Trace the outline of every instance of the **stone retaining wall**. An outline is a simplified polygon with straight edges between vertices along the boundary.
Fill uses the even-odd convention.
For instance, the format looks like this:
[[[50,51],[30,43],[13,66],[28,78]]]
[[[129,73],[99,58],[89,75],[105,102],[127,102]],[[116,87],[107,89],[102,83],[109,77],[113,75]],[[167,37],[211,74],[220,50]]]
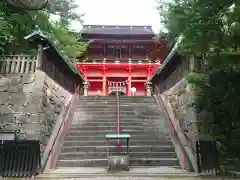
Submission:
[[[195,143],[198,139],[198,130],[197,125],[196,114],[194,109],[192,105],[193,99],[194,98],[193,89],[190,84],[188,84],[186,79],[184,77],[183,79],[170,89],[165,91],[163,94],[165,97],[166,102],[164,103],[169,103],[170,107],[172,110],[172,115],[170,116],[174,117],[173,121],[177,121],[178,122],[180,127],[184,133],[187,138],[187,139],[191,145],[191,149],[195,151]]]
[[[43,152],[50,136],[53,128],[58,117],[60,113],[69,101],[72,95],[56,83],[43,72],[37,71],[36,73],[19,75],[9,75],[0,77],[0,126],[1,130],[6,131],[18,131],[17,138],[22,139],[35,139],[40,140],[41,144],[41,152]]]

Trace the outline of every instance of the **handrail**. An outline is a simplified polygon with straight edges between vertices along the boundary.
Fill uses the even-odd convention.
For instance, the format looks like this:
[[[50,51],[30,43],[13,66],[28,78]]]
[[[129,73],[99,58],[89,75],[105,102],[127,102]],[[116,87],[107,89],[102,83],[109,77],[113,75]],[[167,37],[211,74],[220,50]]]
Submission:
[[[117,134],[120,134],[120,106],[119,97],[119,93],[120,92],[116,91],[117,106]],[[118,138],[118,154],[120,151],[120,141]]]
[[[61,122],[57,130],[57,131],[56,135],[50,137],[50,140],[49,140],[47,145],[45,149],[44,155],[43,155],[44,157],[41,163],[41,171],[43,172],[44,169],[49,158],[50,162],[50,169],[52,169],[54,164],[55,149],[57,145],[56,146],[57,139],[59,139],[62,134],[62,131],[66,128],[66,124],[71,111],[73,105],[75,101],[79,95],[79,90],[80,90],[79,86],[77,86],[73,95],[71,98],[70,102],[68,104],[65,115],[63,113],[63,117]]]
[[[190,148],[183,145],[182,140],[184,139],[181,138],[185,137],[186,138],[184,135],[184,132],[181,132],[182,135],[180,135],[178,131],[176,131],[176,129],[175,125],[171,119],[171,118],[167,109],[164,103],[160,94],[160,92],[156,84],[155,86],[155,92],[154,92],[158,106],[164,108],[164,111],[167,117],[168,117],[169,123],[169,133],[171,138],[175,138],[179,143],[180,144],[183,155],[184,161],[184,165],[183,165],[185,170],[191,170],[193,169],[196,173],[197,171],[197,169],[196,162],[195,162],[193,154],[191,152]],[[190,155],[191,157],[191,158],[189,157]],[[187,164],[190,163],[189,165]],[[191,167],[188,166],[190,165]],[[161,106],[160,104],[161,102]]]

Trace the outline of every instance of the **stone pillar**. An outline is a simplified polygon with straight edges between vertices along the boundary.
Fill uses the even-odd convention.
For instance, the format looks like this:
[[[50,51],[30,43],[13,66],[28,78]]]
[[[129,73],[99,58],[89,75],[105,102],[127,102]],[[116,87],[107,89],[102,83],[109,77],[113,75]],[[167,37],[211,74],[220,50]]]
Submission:
[[[131,83],[132,85],[131,80],[131,74],[129,74],[128,77],[128,96],[131,96],[131,85],[132,87]]]
[[[146,81],[145,88],[146,86],[147,96],[151,96],[152,94],[152,83],[148,81],[147,83]]]
[[[102,90],[103,92],[103,96],[106,96],[106,75],[104,73],[103,78],[103,83],[102,86],[103,84]]]
[[[84,96],[88,96],[88,89],[90,85],[89,82],[85,81],[84,84]]]

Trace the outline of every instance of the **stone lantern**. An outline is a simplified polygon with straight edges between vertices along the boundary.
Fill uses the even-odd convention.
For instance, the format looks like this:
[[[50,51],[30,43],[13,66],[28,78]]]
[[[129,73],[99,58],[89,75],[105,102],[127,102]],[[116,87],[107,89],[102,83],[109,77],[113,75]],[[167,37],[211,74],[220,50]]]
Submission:
[[[20,9],[33,10],[40,10],[46,7],[48,3],[49,0],[7,0],[8,3],[13,6]]]

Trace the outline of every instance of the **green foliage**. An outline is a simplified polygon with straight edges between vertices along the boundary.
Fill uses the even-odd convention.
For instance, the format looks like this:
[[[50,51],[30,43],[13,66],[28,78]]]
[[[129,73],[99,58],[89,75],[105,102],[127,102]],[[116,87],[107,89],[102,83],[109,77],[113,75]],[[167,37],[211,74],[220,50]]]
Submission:
[[[82,56],[85,51],[86,51],[87,45],[87,44],[80,42],[79,41],[79,40],[75,34],[67,30],[67,27],[61,24],[57,23],[56,23],[53,28],[53,34],[57,41],[56,43],[58,48],[64,52],[69,57],[74,61],[76,60],[76,57]]]
[[[76,35],[76,33],[72,33],[68,26],[72,20],[81,20],[81,15],[78,15],[74,12],[77,7],[73,0],[56,0],[52,1],[51,0],[52,4],[48,5],[48,9],[43,11],[28,11],[17,9],[9,6],[5,0],[0,2],[0,55],[8,54],[29,53],[31,54],[35,52],[30,46],[24,39],[25,36],[31,33],[38,28],[44,32],[51,35],[56,41],[59,45],[59,49],[65,54],[71,58],[75,59],[77,57],[82,55],[86,48],[86,44],[79,42],[80,40]],[[54,22],[49,20],[51,15],[51,14],[55,14],[60,15],[60,19]]]
[[[201,84],[207,85],[208,79],[207,75],[203,73],[191,72],[187,74],[186,78],[188,81],[190,83],[198,85],[203,85]]]
[[[78,7],[75,0],[51,0],[48,5],[47,8],[47,9],[50,14],[54,14],[60,16],[60,23],[66,26],[66,25],[69,26],[70,22],[73,21],[77,21],[81,23],[83,22],[82,19],[83,14],[77,14],[76,11]]]
[[[239,91],[240,93],[240,65],[239,61],[240,47],[240,1],[226,0],[170,0],[172,1],[159,2],[159,10],[162,21],[168,31],[168,39],[175,40],[181,33],[184,37],[181,48],[182,53],[196,57],[199,61],[200,67],[194,72],[189,73],[187,77],[188,81],[196,85],[196,101],[195,103],[200,121],[199,127],[200,133],[217,140],[220,145],[222,152],[225,157],[240,157],[240,108],[239,104],[240,100]]]

